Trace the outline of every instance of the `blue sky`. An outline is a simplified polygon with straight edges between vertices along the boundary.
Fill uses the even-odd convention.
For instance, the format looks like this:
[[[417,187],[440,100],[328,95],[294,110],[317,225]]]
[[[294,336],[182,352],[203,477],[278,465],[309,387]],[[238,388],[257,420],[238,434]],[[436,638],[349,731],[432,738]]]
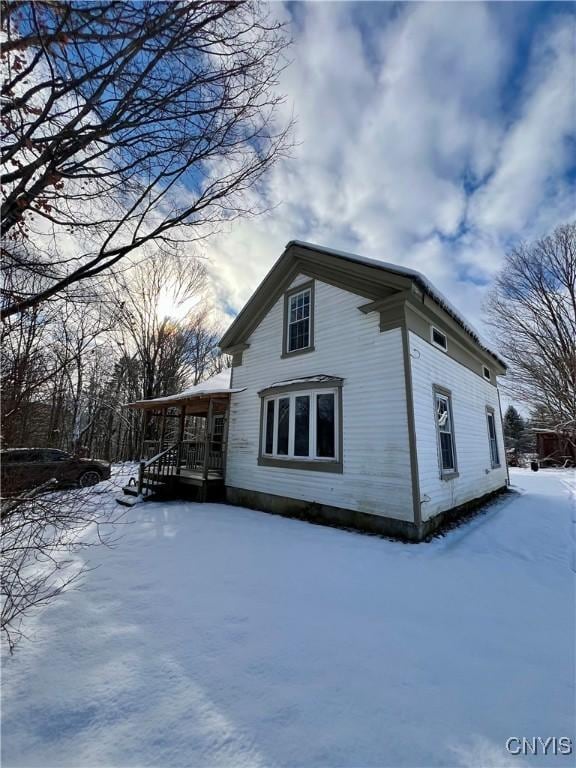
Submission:
[[[266,178],[265,187],[253,192],[253,204],[274,204],[270,213],[237,223],[206,246],[218,300],[229,314],[239,310],[290,239],[301,239],[420,269],[479,327],[482,301],[509,245],[517,240],[537,237],[574,215],[574,128],[576,124],[574,11],[570,3],[317,3],[271,4],[271,12],[290,23],[295,44],[281,84],[286,97],[286,115],[295,114],[297,146],[291,158],[277,164]]]

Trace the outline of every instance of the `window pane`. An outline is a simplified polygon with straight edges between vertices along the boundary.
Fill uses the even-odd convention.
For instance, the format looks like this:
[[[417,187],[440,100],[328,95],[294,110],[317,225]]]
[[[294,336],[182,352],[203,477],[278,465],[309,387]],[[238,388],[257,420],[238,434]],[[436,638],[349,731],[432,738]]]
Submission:
[[[433,336],[433,340],[435,343],[443,348],[447,348],[447,341],[446,336],[436,329],[434,328],[432,332]]]
[[[307,394],[306,396],[299,396],[295,398],[295,425],[294,448],[294,454],[297,456],[309,456],[309,406],[310,398]]]
[[[441,432],[440,435],[440,440],[442,460],[442,468],[445,470],[449,470],[454,469],[454,461],[452,437],[451,433]]]
[[[488,425],[490,438],[494,439],[496,435],[495,436],[495,432],[494,417],[492,413],[488,413]]]
[[[309,319],[303,319],[290,324],[289,329],[289,350],[291,351],[305,348],[309,346]]]
[[[487,414],[491,459],[493,465],[499,464],[499,457],[497,440],[496,435],[495,423],[494,414],[489,411]]]
[[[274,420],[274,400],[270,400],[267,402],[266,421],[266,430],[265,453],[269,454],[273,454],[273,442]]]
[[[306,292],[292,296],[290,300],[290,322],[294,322],[309,317],[310,307],[310,291],[306,291]]]
[[[317,394],[317,431],[316,437],[317,445],[317,456],[322,457],[335,457],[335,433],[334,394]]]
[[[448,432],[451,430],[450,423],[450,417],[447,398],[440,396],[436,396],[436,406],[438,425],[440,431]]]
[[[491,439],[491,453],[492,461],[495,465],[499,464],[499,458],[497,442],[494,438],[492,441]]]
[[[288,455],[289,419],[289,398],[280,398],[278,401],[278,424],[277,447],[277,455]]]

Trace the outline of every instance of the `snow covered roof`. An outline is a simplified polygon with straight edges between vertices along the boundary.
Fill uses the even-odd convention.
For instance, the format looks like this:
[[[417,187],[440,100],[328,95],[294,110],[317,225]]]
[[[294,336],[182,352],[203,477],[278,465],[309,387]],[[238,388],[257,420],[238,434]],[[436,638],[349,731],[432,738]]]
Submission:
[[[301,384],[308,384],[332,382],[336,385],[344,380],[340,377],[333,376],[331,375],[319,374],[319,375],[297,378],[276,382],[266,387],[263,391],[267,391],[271,389],[281,388]]]
[[[228,368],[202,382],[179,393],[173,395],[147,400],[141,400],[125,404],[126,407],[148,406],[152,405],[167,406],[184,400],[188,400],[216,395],[228,395],[234,392],[242,392],[243,388],[230,388],[232,368]]]
[[[464,317],[438,289],[423,274],[416,270],[391,263],[365,257],[352,253],[330,248],[299,240],[292,240],[287,244],[286,249],[292,245],[325,253],[353,262],[385,270],[393,274],[412,279],[418,284],[420,288],[439,304],[458,324],[472,336],[479,346],[498,360],[502,365],[506,366],[505,360],[489,345],[489,343],[475,327],[467,321]]]
[[[318,280],[329,279],[333,267],[333,276],[347,287],[349,278],[357,293],[375,301],[389,295],[390,284],[396,285],[396,290],[407,290],[409,282],[415,285],[439,307],[486,353],[506,370],[506,363],[482,336],[432,283],[417,270],[298,240],[288,242],[284,251],[226,331],[220,341],[221,349],[232,354],[242,351],[249,336],[300,269],[306,274],[312,276],[317,273]],[[350,275],[342,268],[343,264],[329,263],[333,259],[350,263]]]

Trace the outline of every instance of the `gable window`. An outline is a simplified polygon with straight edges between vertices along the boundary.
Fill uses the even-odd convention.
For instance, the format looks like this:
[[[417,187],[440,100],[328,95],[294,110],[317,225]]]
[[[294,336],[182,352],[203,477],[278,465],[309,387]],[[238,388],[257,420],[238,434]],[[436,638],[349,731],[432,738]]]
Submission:
[[[447,338],[445,334],[436,328],[432,326],[431,329],[431,340],[434,345],[445,351],[447,350]]]
[[[491,381],[491,373],[490,368],[486,367],[488,366],[483,366],[482,369],[483,372],[483,376],[486,380]]]
[[[306,352],[313,350],[313,324],[314,298],[313,281],[288,292],[285,296],[283,342],[283,356]]]
[[[269,394],[263,398],[261,446],[259,464],[290,467],[304,469],[321,469],[325,471],[341,472],[341,392],[340,387],[313,389],[304,389],[297,387],[294,391]]]
[[[434,392],[435,417],[438,445],[438,453],[441,478],[453,476],[457,474],[457,466],[452,409],[451,394],[447,391],[435,387]]]
[[[494,410],[490,407],[486,408],[487,423],[489,442],[491,462],[492,468],[496,468],[500,466],[499,453],[496,429],[495,415]]]

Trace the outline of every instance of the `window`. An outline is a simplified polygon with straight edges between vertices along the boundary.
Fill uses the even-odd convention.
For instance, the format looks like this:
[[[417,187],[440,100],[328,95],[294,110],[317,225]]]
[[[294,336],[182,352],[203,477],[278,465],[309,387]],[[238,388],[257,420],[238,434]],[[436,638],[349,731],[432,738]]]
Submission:
[[[483,369],[483,376],[486,380],[491,381],[491,373],[490,368],[486,367],[488,366],[483,366],[482,371]]]
[[[440,348],[444,351],[448,350],[447,349],[447,339],[446,335],[436,328],[432,326],[431,329],[431,340],[434,345]]]
[[[297,388],[292,392],[274,393],[263,398],[261,449],[261,464],[291,466],[314,469],[319,465],[327,471],[341,471],[340,424],[340,388],[324,388],[316,390],[304,390]]]
[[[36,453],[32,451],[18,450],[2,452],[1,460],[3,464],[27,463],[35,460]]]
[[[275,411],[276,400],[271,399],[266,402],[266,426],[265,430],[266,438],[264,450],[264,453],[269,454],[273,454],[273,441],[274,433]]]
[[[63,451],[57,450],[46,450],[42,452],[40,460],[46,462],[58,462],[67,461],[71,459],[71,455]]]
[[[285,296],[284,323],[283,356],[306,352],[313,350],[313,327],[314,297],[313,282],[289,291]]]
[[[300,395],[295,397],[294,401],[295,405],[294,442],[294,456],[307,457],[310,455],[310,395]]]
[[[224,434],[225,418],[224,414],[214,414],[212,422],[212,450],[221,450],[224,439]]]
[[[486,410],[489,442],[492,469],[500,466],[498,445],[494,410],[488,406]]]
[[[438,444],[438,451],[441,476],[444,477],[457,474],[456,454],[454,436],[451,397],[449,393],[445,391],[435,389],[434,394],[435,414]]]
[[[276,451],[277,455],[287,456],[289,451],[289,435],[290,427],[289,423],[290,415],[290,399],[285,397],[278,400],[277,432]]]

